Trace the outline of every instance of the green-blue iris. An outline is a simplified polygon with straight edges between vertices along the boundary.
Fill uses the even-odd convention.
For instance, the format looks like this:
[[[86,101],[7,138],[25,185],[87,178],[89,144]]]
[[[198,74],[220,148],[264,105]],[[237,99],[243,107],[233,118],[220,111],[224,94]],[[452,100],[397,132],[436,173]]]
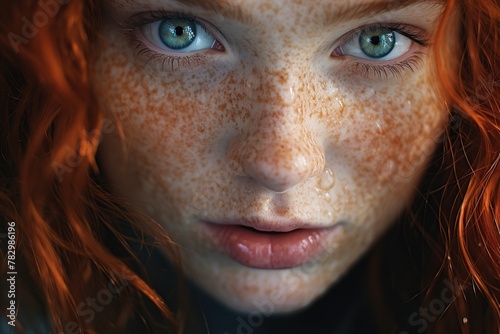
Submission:
[[[359,37],[359,41],[360,47],[363,53],[368,56],[372,58],[381,58],[389,54],[393,49],[396,43],[395,35],[393,31],[387,28],[381,27],[376,27],[363,30]]]
[[[184,18],[166,18],[160,23],[159,30],[160,39],[165,45],[171,49],[177,50],[185,48],[192,44],[196,37],[196,23],[192,20]]]

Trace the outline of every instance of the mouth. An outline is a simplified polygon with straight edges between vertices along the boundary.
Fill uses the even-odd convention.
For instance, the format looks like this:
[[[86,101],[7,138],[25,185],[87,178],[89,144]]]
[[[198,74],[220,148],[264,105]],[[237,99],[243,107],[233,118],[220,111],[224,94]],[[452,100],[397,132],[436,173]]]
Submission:
[[[268,222],[242,220],[237,223],[217,223],[202,221],[220,252],[235,261],[247,267],[259,269],[289,269],[302,265],[318,256],[325,247],[328,236],[338,225],[326,227],[316,227],[298,222],[274,224]]]

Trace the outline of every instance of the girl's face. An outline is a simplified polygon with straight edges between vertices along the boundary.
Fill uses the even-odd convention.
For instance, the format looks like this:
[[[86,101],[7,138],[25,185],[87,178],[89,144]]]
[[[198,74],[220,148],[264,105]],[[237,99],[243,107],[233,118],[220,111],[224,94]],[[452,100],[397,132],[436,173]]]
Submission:
[[[123,126],[126,139],[122,144],[116,132],[105,137],[99,152],[100,165],[117,192],[160,223],[178,244],[189,277],[216,298],[236,309],[247,311],[266,305],[275,312],[291,311],[306,306],[340,278],[390,225],[412,198],[423,170],[438,141],[447,116],[445,105],[434,92],[429,45],[443,6],[431,1],[383,0],[107,0],[104,5],[104,17],[93,76],[94,86],[109,117],[116,116]]]

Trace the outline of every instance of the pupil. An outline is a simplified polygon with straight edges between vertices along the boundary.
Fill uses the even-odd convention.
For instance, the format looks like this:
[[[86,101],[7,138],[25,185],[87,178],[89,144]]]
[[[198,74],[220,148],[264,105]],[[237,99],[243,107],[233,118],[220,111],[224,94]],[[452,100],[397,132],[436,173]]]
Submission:
[[[380,42],[380,37],[378,36],[372,36],[371,39],[371,43],[375,45],[378,45]]]
[[[181,27],[179,26],[175,28],[175,32],[177,36],[181,36],[184,32],[184,29]]]

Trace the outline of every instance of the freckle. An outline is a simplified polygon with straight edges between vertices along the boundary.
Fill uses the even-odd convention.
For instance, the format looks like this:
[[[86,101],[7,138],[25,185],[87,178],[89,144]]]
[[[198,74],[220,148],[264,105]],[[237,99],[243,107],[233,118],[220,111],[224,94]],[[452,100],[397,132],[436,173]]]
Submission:
[[[278,206],[274,208],[275,213],[282,216],[287,216],[290,210],[290,208],[285,206]]]

